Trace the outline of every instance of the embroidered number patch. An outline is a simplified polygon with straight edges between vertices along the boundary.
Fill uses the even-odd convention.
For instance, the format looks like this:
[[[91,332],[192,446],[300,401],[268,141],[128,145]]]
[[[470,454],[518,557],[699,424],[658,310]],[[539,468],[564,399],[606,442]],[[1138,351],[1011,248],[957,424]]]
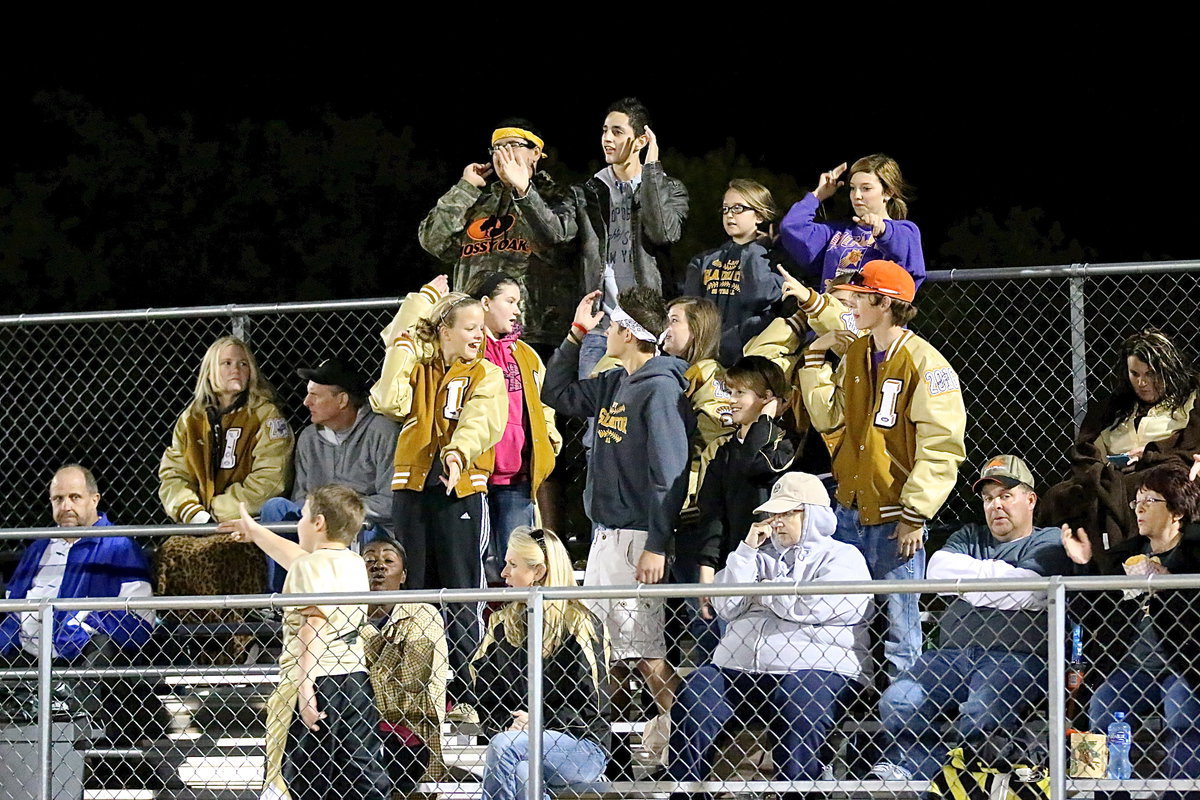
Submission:
[[[243,430],[240,426],[225,430],[225,448],[219,466],[220,469],[233,469],[236,465],[236,446],[241,437]]]
[[[267,420],[268,437],[273,440],[280,439],[285,439],[290,437],[290,430],[286,421],[282,418],[277,417]]]
[[[945,392],[960,391],[959,378],[951,367],[944,367],[926,372],[923,377],[927,384],[930,395],[935,396]]]
[[[896,410],[898,397],[903,387],[903,381],[898,379],[888,379],[882,382],[880,389],[881,395],[879,409],[874,418],[874,424],[879,427],[890,428],[895,427],[897,420]]]

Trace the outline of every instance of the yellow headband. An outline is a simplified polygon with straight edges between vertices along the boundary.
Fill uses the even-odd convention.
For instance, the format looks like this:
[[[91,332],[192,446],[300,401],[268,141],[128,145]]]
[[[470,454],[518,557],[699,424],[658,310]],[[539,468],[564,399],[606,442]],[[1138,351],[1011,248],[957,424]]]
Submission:
[[[505,138],[521,138],[531,142],[540,148],[544,150],[544,142],[540,137],[525,129],[513,127],[507,127],[494,130],[491,139],[491,144],[494,145],[499,140]],[[546,157],[544,151],[541,157]]]

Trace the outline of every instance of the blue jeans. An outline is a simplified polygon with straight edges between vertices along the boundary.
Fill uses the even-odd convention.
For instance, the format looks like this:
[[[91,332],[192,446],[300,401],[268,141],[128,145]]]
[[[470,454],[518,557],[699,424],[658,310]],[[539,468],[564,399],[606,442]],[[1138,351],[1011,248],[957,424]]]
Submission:
[[[1104,734],[1116,711],[1124,711],[1136,734],[1140,718],[1158,711],[1165,722],[1167,758],[1164,766],[1165,778],[1200,778],[1200,696],[1185,678],[1173,672],[1157,674],[1142,670],[1117,668],[1091,697],[1088,713],[1091,730]],[[1200,793],[1188,792],[1181,796],[1200,797]],[[1161,777],[1156,775],[1136,776],[1150,778]]]
[[[698,665],[710,662],[722,636],[724,635],[727,623],[710,610],[713,619],[705,619],[700,616],[699,598],[683,598],[684,612],[687,616],[686,627],[695,642],[695,649],[693,653],[693,661]],[[699,564],[691,560],[684,563],[677,559],[671,566],[671,582],[678,584],[693,584],[699,582]]]
[[[503,567],[510,534],[518,526],[534,526],[534,507],[530,492],[531,485],[527,482],[507,485],[490,485],[488,489],[488,505],[491,529],[491,536],[484,564],[488,583],[501,583],[500,573]]]
[[[854,546],[864,555],[873,580],[924,580],[926,570],[926,554],[923,548],[907,561],[899,559],[896,540],[887,538],[896,530],[897,523],[873,525],[861,525],[857,509],[835,506],[837,526],[834,539]],[[919,594],[887,594],[886,609],[888,624],[884,644],[884,653],[889,665],[889,674],[894,676],[912,667],[922,652],[923,641],[920,621]]]
[[[606,334],[593,331],[585,335],[580,347],[577,376],[581,380],[588,379],[596,365],[602,360],[607,351],[607,338]],[[594,427],[595,423],[594,417],[588,419],[582,438],[583,447],[590,451],[594,441]]]
[[[929,780],[946,760],[947,751],[958,744],[980,741],[996,729],[1013,730],[1020,726],[1029,709],[1044,699],[1047,673],[1045,660],[1038,655],[973,648],[932,650],[922,654],[911,670],[898,676],[884,692],[880,701],[881,720],[891,739],[884,753],[884,759],[905,768],[918,779]],[[935,719],[946,710],[957,708],[954,730],[959,741],[950,743],[934,725]]]
[[[277,497],[266,500],[260,512],[260,521],[264,524],[279,522],[298,521],[302,515],[302,506],[285,497]],[[287,571],[267,555],[267,581],[268,591],[272,593],[278,593],[282,592]],[[283,533],[279,536],[293,542],[298,542],[298,535],[294,533]]]
[[[590,377],[592,371],[605,355],[607,350],[607,335],[603,332],[592,331],[586,334],[580,346],[578,369],[578,378],[582,380]]]
[[[759,718],[768,721],[774,742],[773,756],[780,778],[786,780],[818,779],[822,771],[820,752],[829,730],[837,724],[858,687],[854,680],[838,673],[815,670],[801,670],[791,673],[754,673],[722,668],[709,664],[692,671],[680,687],[671,710],[670,777],[677,781],[707,781],[711,769],[713,744],[725,726],[735,718],[745,722]]]
[[[527,731],[506,731],[498,734],[490,741],[486,752],[482,786],[482,800],[524,800],[529,773],[528,735]],[[546,786],[564,787],[593,782],[601,776],[606,766],[607,758],[599,746],[590,740],[579,740],[565,733],[547,730],[543,734],[543,773]]]

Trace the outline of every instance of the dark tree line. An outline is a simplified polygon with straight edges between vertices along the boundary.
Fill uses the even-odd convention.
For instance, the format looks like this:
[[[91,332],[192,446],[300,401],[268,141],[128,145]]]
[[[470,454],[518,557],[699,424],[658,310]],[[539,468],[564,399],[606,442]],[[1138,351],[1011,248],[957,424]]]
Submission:
[[[374,296],[399,293],[431,275],[436,266],[416,243],[416,224],[462,170],[422,147],[413,126],[392,131],[375,115],[345,118],[329,110],[303,122],[246,120],[214,127],[190,115],[170,122],[113,114],[74,94],[58,92],[37,95],[52,153],[40,167],[19,170],[0,185],[0,314]],[[931,268],[1044,264],[1087,260],[1089,252],[1037,209],[1009,209],[1001,218],[989,211],[974,211],[947,231],[923,230]],[[747,158],[731,139],[723,149],[696,156],[669,150],[664,158],[666,169],[686,182],[692,199],[692,213],[676,253],[676,278],[693,254],[719,244],[723,236],[716,212],[727,181],[734,176],[755,178],[771,188],[784,209],[810,187],[793,177]],[[550,168],[560,180],[579,180],[597,167],[577,171],[551,157]]]

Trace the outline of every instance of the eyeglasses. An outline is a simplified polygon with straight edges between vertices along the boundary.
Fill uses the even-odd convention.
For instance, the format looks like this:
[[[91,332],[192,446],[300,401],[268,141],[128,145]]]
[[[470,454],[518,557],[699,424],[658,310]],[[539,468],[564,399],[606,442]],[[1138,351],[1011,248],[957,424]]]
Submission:
[[[1158,503],[1166,503],[1166,499],[1150,498],[1140,499],[1130,501],[1128,505],[1131,510],[1137,510],[1141,507],[1147,506]]]
[[[741,204],[735,204],[730,206],[722,205],[720,209],[722,216],[728,214],[739,215],[747,211],[751,211],[754,209],[749,206]]]
[[[520,141],[518,142],[502,143],[489,147],[489,153],[493,155],[500,149],[511,148],[523,148],[532,149],[536,147],[536,145],[527,141]]]

